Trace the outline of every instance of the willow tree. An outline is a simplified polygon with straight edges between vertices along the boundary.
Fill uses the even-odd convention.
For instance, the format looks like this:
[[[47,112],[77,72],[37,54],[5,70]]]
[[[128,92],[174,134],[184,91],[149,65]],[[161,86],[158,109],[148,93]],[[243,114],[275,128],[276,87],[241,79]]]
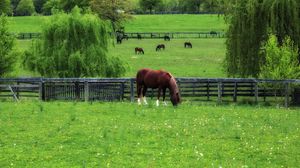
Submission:
[[[17,54],[16,53],[14,50],[15,40],[14,36],[10,33],[9,34],[8,23],[7,19],[4,15],[0,15],[0,77],[2,77],[13,70],[13,67],[16,61]]]
[[[225,7],[226,11],[226,18],[229,24],[226,43],[227,50],[225,62],[225,69],[229,76],[238,77],[258,77],[260,71],[265,59],[265,56],[261,50],[262,43],[267,41],[269,32],[275,34],[278,38],[279,43],[287,36],[291,37],[295,44],[299,46],[299,6],[299,2],[296,0],[240,0],[238,1],[231,1],[230,6]]]
[[[75,7],[71,14],[62,13],[53,15],[50,20],[49,23],[44,26],[42,34],[42,39],[37,41],[32,48],[31,54],[27,52],[24,62],[29,69],[37,71],[43,76],[50,77],[92,77],[96,76],[109,77],[116,77],[122,75],[125,71],[123,65],[119,59],[109,57],[107,53],[108,39],[108,30],[106,24],[95,15],[91,14],[80,14],[79,8]]]

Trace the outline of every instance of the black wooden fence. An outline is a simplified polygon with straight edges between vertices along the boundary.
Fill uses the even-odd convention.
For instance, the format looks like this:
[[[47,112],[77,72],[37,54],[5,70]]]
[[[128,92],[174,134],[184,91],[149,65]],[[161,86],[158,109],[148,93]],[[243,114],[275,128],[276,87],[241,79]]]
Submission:
[[[211,31],[209,32],[142,32],[144,33],[137,32],[125,33],[125,36],[126,34],[128,38],[138,38],[138,36],[145,39],[150,39],[165,38],[163,37],[168,36],[171,38],[192,38],[223,38],[225,37],[225,33],[223,32]]]
[[[12,98],[17,101],[20,99],[36,98],[45,101],[57,100],[74,101],[74,100],[81,101],[134,101],[136,97],[136,86],[134,78],[120,78],[112,79],[104,78],[100,79],[92,78],[85,79],[81,78],[69,78],[65,79],[55,78],[18,78],[12,79],[4,78],[0,78],[0,98],[10,99]],[[249,79],[225,79],[217,78],[213,79],[197,78],[176,78],[177,82],[179,86],[181,94],[183,100],[196,101],[215,101],[219,102],[226,101],[231,101],[236,102],[243,99],[251,99],[252,102],[282,100],[286,106],[288,106],[292,100],[299,101],[299,93],[294,93],[294,88],[300,87],[300,80],[271,80]],[[149,90],[147,97],[155,97],[157,94],[157,90]]]
[[[144,39],[150,39],[165,38],[163,37],[167,35],[171,38],[224,38],[225,36],[225,32],[211,31],[209,32],[140,32],[142,33],[138,32],[125,33],[125,36],[126,34],[128,38],[138,38],[138,34],[139,35]],[[41,33],[20,33],[16,35],[17,38],[21,40],[32,39],[39,38],[41,37]]]

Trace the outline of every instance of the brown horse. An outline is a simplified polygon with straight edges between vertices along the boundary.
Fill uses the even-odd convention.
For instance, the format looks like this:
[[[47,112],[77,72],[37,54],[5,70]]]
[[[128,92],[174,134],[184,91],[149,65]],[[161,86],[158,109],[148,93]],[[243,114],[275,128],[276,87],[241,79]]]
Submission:
[[[157,98],[156,105],[159,106],[159,99],[161,95],[161,91],[163,91],[163,101],[166,105],[165,100],[165,93],[167,88],[169,89],[170,93],[170,99],[174,107],[178,105],[176,104],[180,103],[180,99],[181,100],[179,91],[175,78],[169,73],[165,71],[161,70],[156,70],[146,69],[147,68],[139,70],[136,76],[137,89],[138,99],[138,104],[141,104],[141,98],[143,97],[145,104],[147,104],[145,97],[147,89],[150,88],[154,89],[158,88],[158,94]]]
[[[136,47],[135,50],[135,54],[144,54],[144,52],[143,48]]]
[[[158,46],[157,44],[156,51],[160,51],[161,49],[165,50],[165,45],[163,44],[159,44]]]

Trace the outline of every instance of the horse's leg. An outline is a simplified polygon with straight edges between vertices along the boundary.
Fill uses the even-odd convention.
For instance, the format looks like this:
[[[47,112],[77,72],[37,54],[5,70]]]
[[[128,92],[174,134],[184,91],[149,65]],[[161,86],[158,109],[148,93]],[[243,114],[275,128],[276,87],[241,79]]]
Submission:
[[[141,98],[142,94],[141,96],[142,92],[142,88],[143,89],[142,85],[138,84],[137,85],[137,92],[138,96],[137,94],[138,98],[138,105],[141,105]]]
[[[159,102],[161,91],[162,90],[159,86],[158,90],[158,94],[156,104],[156,106],[159,106]]]
[[[146,98],[147,87],[145,86],[144,85],[143,92],[143,98],[144,104],[148,105],[146,104],[148,104]]]
[[[165,103],[165,98],[166,88],[164,88],[163,91],[163,101],[164,105],[167,105],[166,101]]]

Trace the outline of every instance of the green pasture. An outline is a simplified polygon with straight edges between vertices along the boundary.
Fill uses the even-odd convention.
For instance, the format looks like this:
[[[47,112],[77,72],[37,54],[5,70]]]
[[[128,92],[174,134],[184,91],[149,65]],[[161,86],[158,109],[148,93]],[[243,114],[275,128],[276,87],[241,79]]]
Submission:
[[[155,69],[163,69],[171,72],[174,76],[189,77],[225,77],[225,73],[223,72],[222,65],[223,58],[225,57],[225,39],[173,39],[169,42],[162,41],[164,39],[154,40],[145,39],[141,40],[131,40],[131,39],[127,41],[125,39],[122,44],[110,49],[110,54],[117,56],[121,58],[127,62],[128,66],[127,72],[125,76],[131,77],[135,75],[138,70],[145,67]],[[139,54],[135,54],[134,49],[136,47],[142,47],[146,53],[143,55]],[[158,52],[155,51],[157,44],[165,44],[166,49]],[[190,41],[193,45],[192,49],[188,48],[184,48],[184,41]]]
[[[224,20],[222,16],[214,15],[133,15],[132,19],[125,24],[125,31],[128,32],[191,32],[189,31],[196,32],[206,32],[214,30],[215,31],[223,31],[226,27]],[[48,16],[28,16],[24,17],[9,17],[9,31],[19,33],[22,32],[41,32],[42,25],[46,23]]]
[[[214,15],[210,14],[204,15],[192,15],[186,14],[184,15],[134,15],[132,20],[125,24],[125,31],[128,32],[200,32],[221,31],[225,31],[226,27],[223,16]]]
[[[126,71],[125,77],[134,77],[137,71],[142,68],[163,69],[171,72],[174,76],[181,77],[227,77],[222,68],[222,62],[225,56],[225,39],[207,38],[209,39],[173,39],[169,42],[166,42],[162,39],[148,39],[138,40],[134,39],[124,40],[121,45],[117,44],[113,45],[109,48],[109,55],[116,56],[122,59],[126,64]],[[23,77],[38,76],[38,74],[34,74],[27,71],[22,67],[20,60],[11,76]],[[21,41],[17,41],[17,47],[24,50],[30,48],[32,41],[30,40]],[[144,55],[139,54],[135,55],[134,48],[137,47],[142,47],[146,51]],[[155,50],[157,45],[162,43],[166,45],[166,50],[157,52]],[[193,44],[193,48],[191,49],[184,48],[184,41],[189,41]]]
[[[246,106],[215,106],[183,104],[176,108],[169,106],[154,107],[154,101],[147,106],[139,106],[135,103],[69,103],[59,102],[45,103],[36,101],[19,103],[5,102],[0,102],[0,167],[173,167],[293,167],[298,167],[300,158],[300,132],[299,127],[300,109],[288,109]]]

